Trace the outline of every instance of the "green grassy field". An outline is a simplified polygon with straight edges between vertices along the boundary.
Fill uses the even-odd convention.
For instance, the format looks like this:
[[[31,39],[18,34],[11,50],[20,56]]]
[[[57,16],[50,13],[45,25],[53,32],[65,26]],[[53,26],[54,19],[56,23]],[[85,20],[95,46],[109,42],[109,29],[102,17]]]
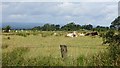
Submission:
[[[72,38],[68,37],[65,37],[65,35],[57,36],[52,35],[48,36],[45,36],[45,37],[38,33],[37,35],[29,35],[25,37],[16,35],[2,35],[2,47],[5,47],[2,49],[3,57],[4,66],[5,65],[44,65],[57,66],[55,65],[69,66],[74,65],[72,66],[83,65],[89,65],[82,62],[84,61],[82,61],[84,57],[89,59],[90,58],[94,55],[99,53],[100,52],[104,52],[106,50],[107,46],[102,45],[102,38],[98,37],[100,36],[93,37],[89,36],[79,37]],[[20,55],[22,56],[22,58],[26,60],[25,63],[20,63],[22,64],[16,63],[15,63],[16,61],[13,62],[13,64],[6,62],[9,60],[9,61],[12,59],[4,60],[10,56],[9,54],[14,52],[16,48],[17,50],[23,49],[24,52],[24,48],[28,48],[27,49],[23,55],[21,51]],[[66,61],[62,61],[60,50],[60,45],[63,44],[67,45],[68,51],[67,57]],[[16,59],[19,60],[21,59],[20,56],[19,56],[16,57],[20,59]],[[76,60],[80,60],[80,64],[78,61]],[[26,62],[29,60],[31,62]],[[18,53],[16,50],[15,56],[17,52]],[[13,55],[15,54],[11,55],[11,56],[11,58]],[[44,33],[43,31],[42,35]],[[48,32],[47,32],[45,33],[50,33]],[[56,33],[61,33],[59,32],[58,32]],[[10,37],[10,39],[7,38]],[[34,60],[37,59],[36,61]],[[81,59],[78,59],[79,58]],[[33,60],[35,61],[32,61]]]

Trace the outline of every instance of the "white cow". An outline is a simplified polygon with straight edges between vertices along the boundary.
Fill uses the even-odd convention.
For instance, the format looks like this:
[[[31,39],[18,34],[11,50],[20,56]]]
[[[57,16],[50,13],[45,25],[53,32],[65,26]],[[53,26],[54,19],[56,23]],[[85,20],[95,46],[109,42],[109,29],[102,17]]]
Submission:
[[[76,31],[74,31],[73,34],[74,37],[78,37],[78,35]]]
[[[76,32],[75,30],[73,33],[69,33],[65,36],[70,37],[78,37],[77,33]]]
[[[74,37],[73,34],[74,33],[71,33],[67,34],[67,37]]]

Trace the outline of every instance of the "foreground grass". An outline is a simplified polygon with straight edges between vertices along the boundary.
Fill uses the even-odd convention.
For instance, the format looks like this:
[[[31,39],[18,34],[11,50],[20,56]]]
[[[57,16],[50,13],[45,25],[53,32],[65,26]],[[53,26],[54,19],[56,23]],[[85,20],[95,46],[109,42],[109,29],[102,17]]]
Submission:
[[[68,57],[64,59],[59,57],[59,58],[52,57],[51,55],[49,56],[40,56],[32,58],[26,58],[24,57],[26,53],[30,51],[30,49],[25,47],[21,47],[13,49],[13,51],[9,53],[7,52],[8,53],[3,53],[2,58],[3,56],[2,61],[2,65],[5,66],[110,66],[111,64],[109,59],[108,61],[108,57],[107,53],[105,54],[102,53],[104,52],[96,54],[92,56],[87,57],[83,55],[80,55],[80,56],[76,58]]]

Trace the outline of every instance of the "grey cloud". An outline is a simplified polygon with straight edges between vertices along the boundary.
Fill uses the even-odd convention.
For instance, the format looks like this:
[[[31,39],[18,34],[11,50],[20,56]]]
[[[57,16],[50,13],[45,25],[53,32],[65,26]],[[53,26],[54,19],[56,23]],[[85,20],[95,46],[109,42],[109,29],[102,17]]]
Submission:
[[[75,21],[77,23],[84,24],[88,23],[97,24],[99,23],[103,25],[108,25],[117,15],[117,11],[114,10],[117,10],[117,3],[115,2],[100,2],[102,3],[96,2],[98,3],[94,2],[16,2],[12,3],[8,2],[4,2],[6,3],[3,3],[3,22],[36,22],[53,23],[63,23],[61,24],[67,23],[71,21]]]

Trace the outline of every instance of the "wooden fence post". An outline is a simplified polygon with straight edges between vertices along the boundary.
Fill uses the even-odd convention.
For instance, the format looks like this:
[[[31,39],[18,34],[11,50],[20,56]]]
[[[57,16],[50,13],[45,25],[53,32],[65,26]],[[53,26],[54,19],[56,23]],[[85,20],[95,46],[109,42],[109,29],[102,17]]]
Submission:
[[[65,45],[60,45],[61,50],[61,54],[62,58],[66,58],[67,56],[67,46]]]

